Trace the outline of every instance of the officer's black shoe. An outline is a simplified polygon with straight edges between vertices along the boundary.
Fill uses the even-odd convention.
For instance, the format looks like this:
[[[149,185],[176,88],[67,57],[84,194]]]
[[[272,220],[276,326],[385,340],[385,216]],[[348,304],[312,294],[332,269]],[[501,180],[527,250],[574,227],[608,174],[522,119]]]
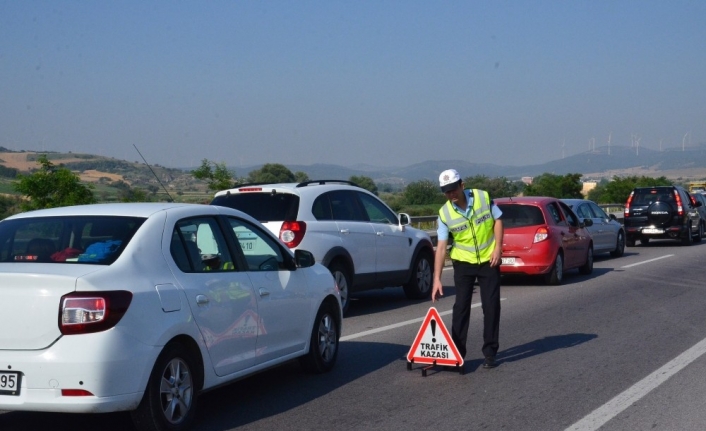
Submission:
[[[497,364],[494,356],[486,356],[483,364],[483,368],[486,369],[491,369],[497,367]]]

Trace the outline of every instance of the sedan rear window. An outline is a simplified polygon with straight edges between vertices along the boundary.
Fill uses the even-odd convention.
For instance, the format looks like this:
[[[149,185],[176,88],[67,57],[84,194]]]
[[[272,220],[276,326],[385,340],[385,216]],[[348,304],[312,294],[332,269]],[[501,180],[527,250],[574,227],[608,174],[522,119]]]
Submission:
[[[507,228],[531,226],[537,225],[546,224],[542,212],[538,207],[530,205],[508,204],[499,204],[498,206],[503,213],[501,219],[503,223],[503,227]]]
[[[215,197],[210,204],[237,209],[253,217],[261,222],[278,221],[295,221],[297,216],[299,203],[299,196],[291,193],[234,193]]]
[[[58,217],[24,218],[4,221],[0,223],[0,262],[43,263],[77,263],[109,265],[116,260],[143,222],[144,218],[101,216],[82,216],[80,217]]]

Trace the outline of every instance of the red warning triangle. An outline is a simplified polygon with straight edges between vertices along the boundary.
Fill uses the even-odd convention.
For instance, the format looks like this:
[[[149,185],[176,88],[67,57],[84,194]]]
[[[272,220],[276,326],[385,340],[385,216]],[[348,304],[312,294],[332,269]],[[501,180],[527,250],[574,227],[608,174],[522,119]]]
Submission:
[[[428,312],[422,324],[407,356],[407,360],[414,363],[459,366],[463,365],[464,361],[460,354],[435,307],[431,307]]]

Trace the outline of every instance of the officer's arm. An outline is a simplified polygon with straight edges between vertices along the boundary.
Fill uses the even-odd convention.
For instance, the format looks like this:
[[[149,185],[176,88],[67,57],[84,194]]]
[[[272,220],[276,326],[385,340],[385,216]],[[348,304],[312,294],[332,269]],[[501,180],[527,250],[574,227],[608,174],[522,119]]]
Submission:
[[[495,247],[492,253],[490,264],[491,267],[497,266],[501,263],[502,249],[504,230],[503,223],[501,219],[496,219],[494,222],[494,227]]]
[[[434,276],[433,280],[432,301],[436,300],[437,296],[443,296],[443,287],[441,281],[441,277],[442,271],[444,267],[446,255],[446,251],[448,240],[438,240],[437,245],[435,256],[434,265]]]

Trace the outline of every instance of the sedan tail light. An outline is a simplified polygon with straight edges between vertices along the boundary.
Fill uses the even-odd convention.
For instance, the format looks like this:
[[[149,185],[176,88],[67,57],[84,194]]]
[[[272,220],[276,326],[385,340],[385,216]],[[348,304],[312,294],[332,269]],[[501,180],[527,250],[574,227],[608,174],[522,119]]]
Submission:
[[[114,327],[120,320],[127,310],[132,300],[132,293],[127,291],[108,291],[104,292],[75,292],[65,295],[61,299],[59,318],[59,327],[63,335],[68,335],[92,333],[103,331]]]
[[[541,227],[536,230],[533,241],[533,243],[538,243],[543,241],[547,239],[549,235],[549,230],[545,227]]]
[[[279,237],[282,242],[289,248],[294,248],[299,245],[303,238],[306,231],[306,223],[302,221],[284,221],[281,227]]]

